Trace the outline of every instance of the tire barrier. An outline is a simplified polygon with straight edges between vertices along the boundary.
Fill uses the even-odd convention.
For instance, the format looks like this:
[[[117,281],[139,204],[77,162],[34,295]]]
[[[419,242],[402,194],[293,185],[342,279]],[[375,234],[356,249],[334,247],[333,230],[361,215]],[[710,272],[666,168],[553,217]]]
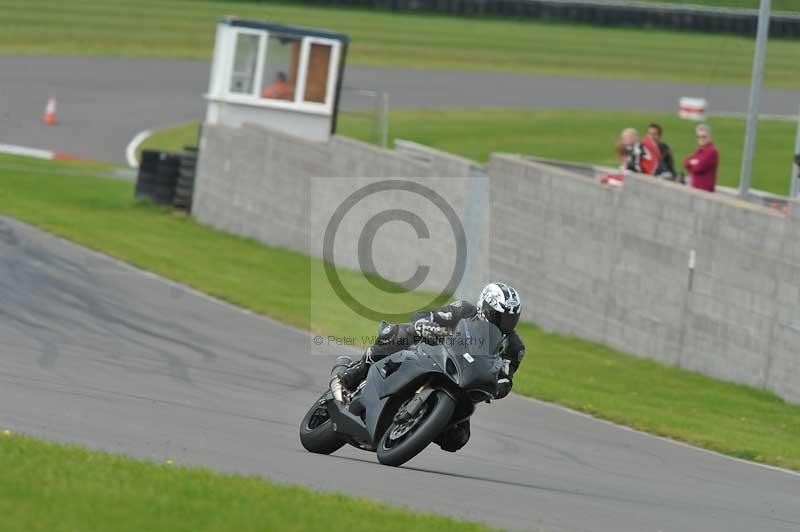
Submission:
[[[135,198],[146,199],[160,205],[171,205],[189,211],[191,204],[197,155],[196,148],[189,148],[181,153],[162,152],[153,150],[143,150],[136,183]]]
[[[589,0],[294,0],[294,3],[369,8],[394,11],[438,13],[462,16],[507,18],[573,22],[601,26],[615,26],[693,31],[708,33],[725,33],[741,35],[756,35],[758,12],[752,9],[722,8],[706,8],[686,5],[650,4],[639,2]],[[770,38],[800,39],[800,14],[780,12],[771,15]]]
[[[160,152],[151,150],[143,150],[141,154],[141,159],[139,167],[135,191],[135,198],[152,199],[153,194],[159,180],[157,176],[157,169],[160,156]]]

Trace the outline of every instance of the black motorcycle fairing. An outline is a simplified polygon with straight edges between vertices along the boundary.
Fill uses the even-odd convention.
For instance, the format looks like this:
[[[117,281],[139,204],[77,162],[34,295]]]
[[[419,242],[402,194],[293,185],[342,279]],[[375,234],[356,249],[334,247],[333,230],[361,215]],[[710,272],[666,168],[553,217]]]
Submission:
[[[373,450],[372,441],[372,437],[367,431],[360,417],[350,412],[344,404],[337,401],[331,395],[330,399],[327,403],[327,409],[330,417],[334,425],[334,430],[347,440],[348,442],[357,447]]]
[[[432,373],[441,372],[429,357],[420,357],[416,351],[404,350],[389,356],[384,359],[373,364],[368,373],[366,383],[359,394],[361,403],[366,406],[366,413],[365,422],[367,431],[376,442],[382,434],[379,434],[385,408],[390,399],[398,395],[405,390],[418,387]],[[385,365],[392,367],[393,371],[387,373]]]
[[[445,373],[457,386],[468,394],[472,402],[479,402],[493,398],[497,390],[497,379],[502,367],[502,360],[498,353],[500,343],[502,339],[502,332],[489,322],[461,320],[453,336],[445,338],[440,345],[424,347],[425,351],[443,368]]]
[[[337,432],[346,435],[351,443],[359,447],[374,450],[374,444],[382,437],[381,429],[388,425],[394,415],[394,410],[387,412],[387,404],[405,389],[415,389],[433,373],[441,373],[441,369],[426,355],[421,356],[415,351],[401,351],[373,364],[370,368],[366,381],[349,406],[333,400],[328,403],[328,410]],[[388,364],[393,368],[389,373],[384,367]]]

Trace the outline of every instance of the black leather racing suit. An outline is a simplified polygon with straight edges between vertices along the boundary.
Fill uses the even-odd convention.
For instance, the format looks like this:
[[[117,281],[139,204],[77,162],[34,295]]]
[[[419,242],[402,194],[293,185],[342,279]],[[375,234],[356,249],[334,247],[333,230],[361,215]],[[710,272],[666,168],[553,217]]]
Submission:
[[[473,304],[464,300],[457,300],[432,311],[419,311],[412,316],[410,323],[388,324],[381,331],[373,345],[368,348],[361,360],[349,368],[342,376],[342,384],[349,389],[355,389],[366,377],[369,365],[401,350],[406,349],[422,340],[431,339],[445,331],[453,332],[460,320],[477,318],[477,309]],[[504,335],[501,347],[500,356],[507,361],[507,372],[500,377],[497,399],[505,397],[511,391],[513,376],[523,359],[525,352],[524,344],[515,331]],[[454,452],[466,444],[470,435],[469,419],[446,431],[437,442],[444,450]]]

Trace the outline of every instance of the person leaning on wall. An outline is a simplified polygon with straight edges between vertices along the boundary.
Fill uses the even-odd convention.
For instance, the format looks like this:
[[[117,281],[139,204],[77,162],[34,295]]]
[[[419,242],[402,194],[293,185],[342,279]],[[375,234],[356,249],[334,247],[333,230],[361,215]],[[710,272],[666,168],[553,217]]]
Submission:
[[[623,184],[625,175],[629,172],[628,167],[628,160],[630,155],[629,150],[621,141],[615,145],[615,152],[618,163],[619,173],[609,174],[600,179],[602,184],[620,186]]]
[[[656,145],[647,137],[643,143],[640,139],[638,131],[633,128],[626,128],[621,132],[620,141],[627,149],[628,155],[626,169],[630,171],[650,175],[654,175],[658,166],[660,154]]]
[[[684,164],[684,168],[689,172],[689,177],[688,184],[694,188],[714,192],[716,187],[717,176],[717,172],[719,164],[719,154],[717,149],[713,142],[712,130],[707,124],[699,124],[695,130],[696,136],[699,146],[695,152],[685,159]]]
[[[794,174],[794,178],[799,181],[800,181],[800,153],[796,154],[795,153],[794,159],[795,169]]]
[[[670,146],[662,140],[663,130],[659,124],[655,123],[651,123],[648,127],[647,137],[657,146],[660,153],[659,163],[655,172],[655,176],[670,180],[676,180],[677,175],[674,164],[674,159],[672,150]]]

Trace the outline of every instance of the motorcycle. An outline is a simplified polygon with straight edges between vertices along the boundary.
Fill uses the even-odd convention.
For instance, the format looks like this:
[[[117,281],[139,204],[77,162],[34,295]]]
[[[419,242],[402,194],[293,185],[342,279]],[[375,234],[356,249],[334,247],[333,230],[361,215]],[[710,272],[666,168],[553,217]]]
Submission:
[[[498,354],[503,335],[495,325],[484,321],[461,320],[452,335],[445,336],[433,345],[421,342],[372,364],[364,382],[352,393],[342,389],[337,375],[352,361],[349,357],[339,357],[333,369],[330,388],[311,407],[303,418],[300,429],[300,440],[305,449],[313,453],[330,454],[347,444],[376,453],[379,462],[385,465],[398,466],[413,458],[450,428],[468,419],[474,414],[476,405],[482,402],[488,403],[495,397],[499,372],[503,369],[503,360]]]

